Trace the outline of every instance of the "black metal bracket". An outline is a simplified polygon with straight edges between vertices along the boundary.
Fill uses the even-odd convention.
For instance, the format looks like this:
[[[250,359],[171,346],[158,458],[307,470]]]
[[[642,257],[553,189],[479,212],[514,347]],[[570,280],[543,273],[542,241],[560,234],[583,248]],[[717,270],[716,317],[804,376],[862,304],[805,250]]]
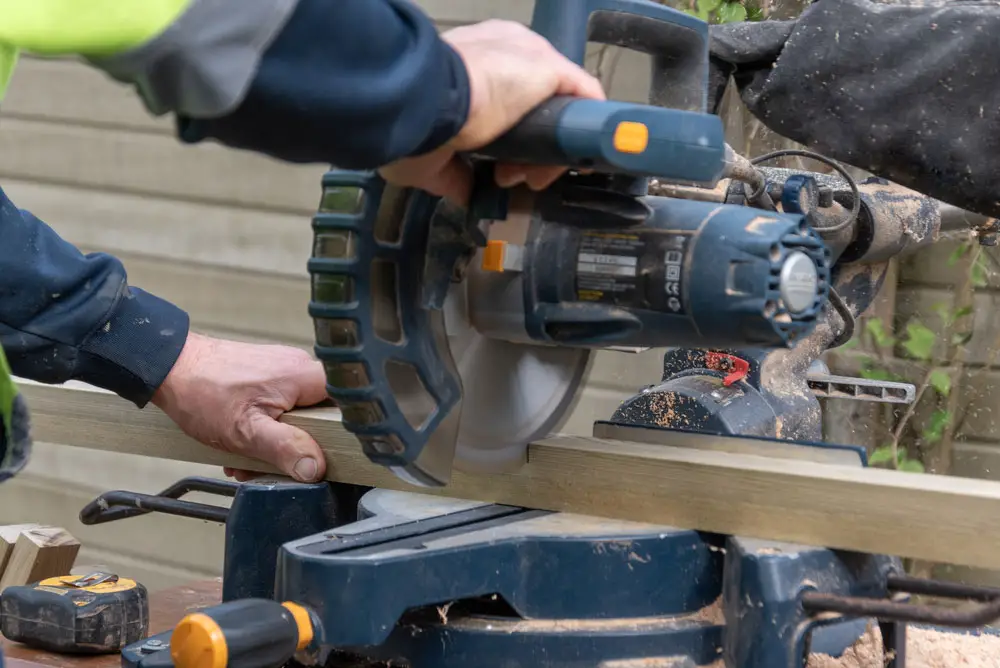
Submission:
[[[180,497],[193,492],[207,493],[233,498],[240,487],[240,483],[201,477],[189,477],[180,480],[156,495],[117,490],[104,493],[89,503],[81,510],[79,518],[83,525],[95,525],[144,515],[153,512],[204,520],[225,523],[229,512],[228,508],[201,503],[181,500]]]
[[[878,618],[883,638],[883,647],[888,656],[887,668],[904,668],[906,644],[905,624],[910,623],[968,629],[982,627],[1000,618],[1000,589],[912,577],[904,575],[890,575],[886,581],[887,598],[844,596],[813,591],[804,592],[801,596],[802,607],[811,614],[833,613],[855,618]],[[899,600],[910,595],[916,595],[966,602],[958,606],[933,605]]]

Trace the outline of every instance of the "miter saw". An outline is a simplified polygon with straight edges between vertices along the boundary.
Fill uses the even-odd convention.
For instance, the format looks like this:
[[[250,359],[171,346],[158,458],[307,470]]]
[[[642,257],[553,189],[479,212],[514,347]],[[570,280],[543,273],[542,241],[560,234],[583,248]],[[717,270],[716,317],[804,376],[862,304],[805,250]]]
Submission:
[[[705,113],[708,26],[692,17],[646,0],[537,1],[532,26],[572,60],[582,64],[587,41],[633,48],[653,55],[651,106],[561,98],[543,105],[514,130],[469,159],[480,175],[469,207],[463,211],[420,191],[389,187],[374,174],[333,171],[325,176],[311,265],[317,355],[327,368],[328,390],[369,458],[417,486],[447,486],[453,469],[490,473],[517,469],[530,441],[558,430],[574,406],[596,351],[665,348],[663,379],[622,404],[609,419],[594,424],[595,437],[866,466],[864,448],[821,443],[820,397],[903,403],[915,400],[912,385],[831,376],[819,360],[823,352],[844,342],[882,284],[888,259],[934,241],[943,229],[986,225],[986,221],[875,178],[859,184],[841,167],[807,151],[801,155],[829,163],[831,175],[763,167],[775,154],[748,161],[726,146],[720,118]],[[712,535],[696,531],[336,484],[305,485],[267,479],[240,484],[191,478],[154,497],[114,491],[94,501],[80,517],[88,525],[160,511],[226,523],[225,604],[189,615],[172,631],[123,649],[125,668],[269,667],[291,662],[323,666],[510,667],[804,668],[811,652],[839,656],[873,623],[880,628],[891,666],[904,666],[906,622],[972,627],[1000,616],[998,592],[907,578],[896,558]],[[572,166],[572,172],[544,192],[494,188],[490,172],[496,160]],[[971,608],[952,609],[907,603],[909,593],[980,600]],[[234,496],[230,509],[180,500],[191,490]]]

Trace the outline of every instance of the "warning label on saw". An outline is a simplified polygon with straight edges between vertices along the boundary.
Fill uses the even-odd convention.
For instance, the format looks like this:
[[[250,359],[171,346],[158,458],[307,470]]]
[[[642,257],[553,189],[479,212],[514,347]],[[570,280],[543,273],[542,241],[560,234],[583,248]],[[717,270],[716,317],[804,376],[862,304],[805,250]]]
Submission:
[[[640,232],[605,232],[591,231],[582,233],[576,266],[576,280],[577,298],[582,301],[601,302],[629,308],[654,310],[681,315],[686,314],[684,295],[685,266],[690,235],[654,230],[644,230]]]

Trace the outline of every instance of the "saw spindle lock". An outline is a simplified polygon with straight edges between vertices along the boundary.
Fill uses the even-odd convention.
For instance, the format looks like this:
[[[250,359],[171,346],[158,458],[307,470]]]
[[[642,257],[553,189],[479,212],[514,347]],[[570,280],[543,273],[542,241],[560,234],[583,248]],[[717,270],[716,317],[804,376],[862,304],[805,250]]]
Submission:
[[[559,97],[544,103],[494,143],[469,156],[478,176],[465,212],[421,191],[389,187],[377,175],[334,171],[324,177],[323,203],[314,221],[315,242],[310,266],[317,355],[326,367],[329,394],[342,408],[345,427],[358,437],[367,456],[412,484],[446,486],[454,469],[485,473],[514,471],[524,463],[528,443],[558,431],[573,408],[595,350],[685,346],[693,348],[789,347],[809,333],[827,302],[830,280],[830,252],[808,222],[817,187],[808,176],[788,183],[781,211],[648,195],[648,181],[709,188],[744,168],[725,143],[721,118],[706,112],[708,83],[708,25],[692,16],[646,0],[582,0],[574,3],[537,1],[531,27],[581,66],[588,41],[649,53],[654,63],[649,105]],[[544,192],[496,187],[491,167],[498,162],[570,166],[571,171]]]

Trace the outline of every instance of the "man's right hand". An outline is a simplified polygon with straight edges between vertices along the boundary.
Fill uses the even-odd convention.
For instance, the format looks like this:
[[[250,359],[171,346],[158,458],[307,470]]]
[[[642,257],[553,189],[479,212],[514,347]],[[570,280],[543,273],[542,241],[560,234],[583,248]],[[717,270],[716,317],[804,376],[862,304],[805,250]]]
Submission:
[[[426,155],[401,160],[382,169],[381,174],[387,181],[403,186],[416,187],[463,205],[467,202],[472,182],[471,171],[456,154],[484,147],[510,129],[534,108],[552,97],[562,95],[605,100],[605,94],[599,81],[556,50],[545,38],[519,23],[499,20],[490,20],[477,24],[456,28],[443,33],[442,37],[462,58],[467,70],[471,92],[469,114],[465,125],[456,137],[440,148]],[[498,185],[509,187],[523,183],[536,190],[546,188],[565,171],[565,167],[551,167],[499,164],[496,171]]]

